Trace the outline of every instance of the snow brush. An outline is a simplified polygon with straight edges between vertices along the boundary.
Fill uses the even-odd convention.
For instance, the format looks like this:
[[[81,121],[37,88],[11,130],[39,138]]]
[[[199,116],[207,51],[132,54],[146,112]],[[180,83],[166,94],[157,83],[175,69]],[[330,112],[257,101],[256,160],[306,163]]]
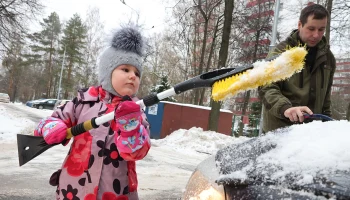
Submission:
[[[278,81],[286,79],[290,77],[295,73],[299,72],[303,69],[304,63],[304,59],[307,53],[306,49],[303,47],[294,47],[284,52],[275,59],[269,62],[265,61],[256,62],[253,64],[254,68],[245,71],[239,74],[234,75],[225,79],[220,80],[214,83],[212,90],[212,98],[216,101],[223,100],[238,93],[239,92],[251,89],[254,89],[260,86],[262,86]]]
[[[172,88],[157,94],[151,94],[136,102],[138,104],[142,107],[147,107],[156,104],[161,100],[174,95],[182,93],[188,90],[196,88],[211,87],[214,85],[213,92],[215,99],[223,99],[227,95],[231,95],[234,91],[229,83],[234,85],[238,82],[242,82],[243,79],[240,76],[247,78],[247,71],[253,68],[255,64],[246,66],[234,68],[224,68],[205,73],[183,82],[176,85]],[[280,80],[281,75],[275,73],[272,71],[277,69],[270,65],[275,65],[279,68],[278,72],[283,71],[283,72],[288,71],[290,76],[301,70],[300,66],[302,66],[306,51],[304,48],[299,47],[287,50],[286,54],[282,54],[283,58],[276,61],[272,61],[266,70],[263,70],[259,73],[269,73],[265,77],[267,81],[260,80],[253,85],[257,87],[264,84]],[[20,167],[56,144],[52,144],[50,145],[46,143],[43,137],[37,136],[17,134],[17,140],[19,163]],[[98,127],[103,124],[114,119],[114,112],[111,112],[102,116],[88,120],[77,125],[67,129],[67,134],[66,139],[68,139]],[[251,78],[256,77],[260,78],[264,77],[263,75],[257,76],[251,76],[255,73],[250,72]],[[249,89],[253,87],[252,83],[249,88],[243,84],[240,85],[246,89]],[[220,80],[220,85],[216,85],[214,84]],[[287,78],[285,74],[283,77]],[[275,59],[274,57],[269,60]]]

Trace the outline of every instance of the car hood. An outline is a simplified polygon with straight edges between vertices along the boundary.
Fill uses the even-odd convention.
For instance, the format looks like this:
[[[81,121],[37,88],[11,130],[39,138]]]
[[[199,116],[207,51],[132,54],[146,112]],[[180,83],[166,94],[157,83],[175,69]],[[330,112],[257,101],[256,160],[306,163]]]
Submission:
[[[316,194],[321,194],[331,196],[335,194],[338,199],[350,199],[350,161],[349,157],[350,147],[344,140],[349,141],[349,135],[350,123],[346,121],[324,122],[317,122],[281,129],[261,137],[251,139],[243,143],[228,146],[218,151],[215,157],[216,164],[220,175],[217,181],[220,184],[249,185],[277,185],[296,190],[305,190],[310,191]],[[313,132],[314,127],[319,128]],[[329,147],[325,146],[328,141]],[[329,148],[334,146],[338,148]]]

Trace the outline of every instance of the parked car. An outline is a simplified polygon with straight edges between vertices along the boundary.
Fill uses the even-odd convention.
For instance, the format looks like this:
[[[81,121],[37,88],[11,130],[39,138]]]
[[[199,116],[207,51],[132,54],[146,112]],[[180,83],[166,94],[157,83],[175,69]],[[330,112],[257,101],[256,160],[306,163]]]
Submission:
[[[72,100],[60,99],[62,100],[57,100],[55,104],[54,109],[58,109],[59,108],[66,104],[68,102]]]
[[[195,199],[232,200],[237,199],[242,200],[259,199],[263,200],[268,199],[290,199],[307,200],[316,199],[350,199],[350,175],[349,154],[347,154],[350,150],[348,143],[350,122],[344,121],[337,121],[321,122],[316,122],[279,129],[278,131],[262,136],[241,141],[226,147],[222,149],[199,164],[189,180],[182,198],[184,200]]]
[[[39,102],[43,100],[47,100],[42,98],[41,99],[31,100],[28,101],[24,104],[29,107],[33,107],[33,104],[37,102]]]
[[[31,107],[32,107],[32,103],[33,101],[31,99],[29,102],[28,100],[25,104],[26,106]]]
[[[57,99],[42,99],[44,100],[34,101],[32,105],[33,108],[42,109],[49,109],[53,110],[56,102],[57,102]]]
[[[8,94],[6,93],[0,93],[0,102],[10,103],[8,102],[10,102],[10,98]]]

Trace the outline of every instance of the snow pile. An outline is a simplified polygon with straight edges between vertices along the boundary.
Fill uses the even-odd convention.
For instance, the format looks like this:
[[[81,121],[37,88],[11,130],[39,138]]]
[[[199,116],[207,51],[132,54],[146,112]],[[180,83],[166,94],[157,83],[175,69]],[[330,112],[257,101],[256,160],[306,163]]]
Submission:
[[[315,177],[331,175],[338,170],[350,171],[350,122],[346,121],[340,121],[324,122],[316,121],[308,124],[294,125],[285,129],[281,129],[267,135],[259,138],[255,142],[255,146],[242,145],[243,152],[251,152],[251,148],[262,149],[268,146],[273,147],[265,153],[263,153],[254,159],[242,156],[240,159],[235,158],[236,164],[233,161],[232,165],[236,165],[237,170],[227,175],[222,175],[219,179],[234,179],[244,181],[244,179],[251,178],[249,175],[264,177],[264,179],[280,182],[288,179],[291,184],[305,184],[312,183]],[[225,156],[231,156],[231,158],[236,157],[228,151]],[[244,163],[242,167],[238,167],[237,162]]]
[[[14,114],[9,113],[4,106],[0,106],[0,121],[2,125],[1,124],[0,135],[0,143],[10,143],[14,141],[16,141],[16,134],[21,132],[25,132],[25,130],[30,129],[36,124],[34,123],[28,119],[24,118],[19,118]]]
[[[212,131],[205,131],[201,128],[194,127],[188,130],[182,129],[175,131],[163,139],[152,140],[152,146],[167,146],[172,148],[178,151],[181,151],[189,153],[199,152],[200,153],[212,154],[225,146],[236,143],[240,143],[249,139],[245,137],[236,138],[219,133]]]

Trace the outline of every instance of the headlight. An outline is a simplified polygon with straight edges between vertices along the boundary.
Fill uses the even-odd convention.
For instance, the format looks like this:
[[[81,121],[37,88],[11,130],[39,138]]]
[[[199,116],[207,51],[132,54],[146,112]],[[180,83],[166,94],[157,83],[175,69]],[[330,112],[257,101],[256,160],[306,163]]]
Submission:
[[[218,185],[215,181],[218,177],[218,173],[217,173],[213,156],[212,156],[200,164],[191,176],[188,182],[184,193],[182,199],[185,200],[225,200],[225,194],[224,189],[222,185]]]

